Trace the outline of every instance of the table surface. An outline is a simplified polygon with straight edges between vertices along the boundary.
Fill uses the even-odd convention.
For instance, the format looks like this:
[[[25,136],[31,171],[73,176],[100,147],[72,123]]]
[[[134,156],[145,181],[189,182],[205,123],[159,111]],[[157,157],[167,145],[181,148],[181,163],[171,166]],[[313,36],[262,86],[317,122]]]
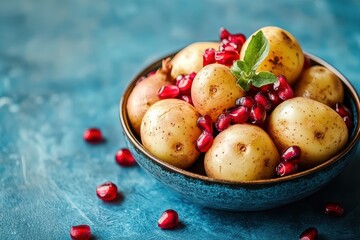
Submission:
[[[118,104],[125,87],[137,72],[151,62],[192,42],[217,39],[219,28],[223,26],[234,32],[243,32],[248,36],[257,29],[267,25],[277,25],[289,31],[298,39],[304,50],[323,58],[346,75],[359,92],[360,88],[360,1],[285,1],[221,1],[217,0],[199,1],[188,0],[180,1],[134,1],[44,0],[12,1],[0,0],[0,216],[0,239],[69,239],[70,225],[89,224],[95,239],[215,239],[297,239],[302,230],[310,226],[318,228],[322,239],[360,239],[360,173],[359,149],[353,160],[341,174],[322,190],[303,200],[272,210],[257,212],[229,212],[203,208],[186,201],[165,187],[139,167],[122,168],[113,161],[116,150],[125,146],[118,115]],[[123,199],[114,203],[104,203],[95,196],[95,187],[106,181],[114,181],[123,195]],[[171,232],[157,228],[157,220],[163,211],[169,208],[177,209],[182,225]],[[83,131],[92,126],[101,128],[107,142],[96,146],[86,144],[82,138]],[[323,203],[330,201],[342,201],[346,210],[345,216],[337,219],[326,216],[322,213]]]

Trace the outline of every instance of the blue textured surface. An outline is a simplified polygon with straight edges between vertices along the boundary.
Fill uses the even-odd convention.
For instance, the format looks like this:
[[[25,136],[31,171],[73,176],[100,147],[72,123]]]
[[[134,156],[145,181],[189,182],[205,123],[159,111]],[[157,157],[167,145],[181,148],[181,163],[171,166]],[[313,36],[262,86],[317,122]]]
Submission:
[[[360,181],[360,150],[356,152],[353,162],[338,177],[322,190],[303,200],[272,210],[248,213],[219,211],[200,207],[186,201],[174,194],[139,167],[122,169],[114,163],[113,155],[117,149],[125,145],[118,118],[118,102],[128,81],[143,67],[155,59],[195,41],[215,39],[221,26],[226,26],[230,31],[250,34],[264,25],[277,25],[290,31],[300,42],[304,50],[323,58],[347,76],[359,92],[360,58],[360,2],[355,0],[344,3],[340,1],[272,1],[270,5],[268,1],[189,1],[132,1],[44,0],[12,1],[0,0],[0,218],[0,239],[69,239],[69,230],[72,225],[87,224],[91,226],[94,239],[213,239],[296,239],[302,230],[310,226],[317,226],[322,239],[360,239],[360,189],[357,185]],[[121,201],[106,205],[95,196],[95,187],[105,181],[112,181],[117,184],[124,197]],[[173,231],[161,231],[156,224],[161,212],[169,207],[178,210],[182,225]],[[346,208],[346,215],[338,220],[321,214],[323,203],[329,200],[341,200]],[[106,143],[95,146],[84,143],[82,139],[83,130],[91,126],[100,127],[107,139]]]

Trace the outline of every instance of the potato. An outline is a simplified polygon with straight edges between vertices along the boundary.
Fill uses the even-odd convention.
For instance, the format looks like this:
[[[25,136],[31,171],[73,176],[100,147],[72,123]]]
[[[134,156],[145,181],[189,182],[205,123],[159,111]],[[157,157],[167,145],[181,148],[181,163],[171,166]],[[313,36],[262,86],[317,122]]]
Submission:
[[[235,124],[224,130],[216,136],[211,147],[206,153],[204,159],[204,164],[206,173],[209,177],[234,181],[246,181],[266,179],[274,177],[276,167],[279,162],[279,154],[273,142],[269,136],[264,130],[257,126],[248,124]]]
[[[183,100],[175,99],[165,99],[159,101],[152,105],[144,115],[141,125],[141,140],[145,148],[156,157],[163,161],[183,169],[187,168],[195,162],[199,154],[195,147],[196,141],[202,132],[197,126],[197,120],[200,115],[193,106]]]
[[[162,67],[157,70],[155,74],[151,75],[148,77],[139,81],[135,86],[129,96],[127,103],[127,112],[131,126],[138,135],[140,135],[140,127],[142,119],[145,113],[151,105],[160,100],[157,94],[159,90],[162,86],[172,84],[173,80],[170,75],[171,67],[170,58],[162,61]]]
[[[184,48],[176,54],[172,60],[173,67],[170,75],[174,78],[181,74],[189,74],[193,72],[198,72],[203,66],[203,55],[204,51],[208,48],[213,48],[218,51],[219,46],[219,42],[196,42],[191,44]]]
[[[268,132],[280,152],[290,146],[296,145],[300,147],[302,156],[299,165],[306,169],[320,164],[331,158],[345,146],[348,138],[348,132],[347,127],[340,115],[327,105],[311,99],[300,97],[296,97],[283,102],[276,107],[271,114],[269,119]]]
[[[294,87],[294,92],[295,96],[299,96],[312,99],[323,103],[331,107],[338,102],[342,102],[344,97],[344,91],[342,83],[340,79],[333,72],[326,68],[322,66],[313,66],[303,71],[300,77],[297,81]]]
[[[304,61],[304,57],[301,46],[295,38],[290,33],[285,30],[278,27],[272,26],[268,26],[260,29],[264,34],[267,39],[270,46],[270,50],[268,55],[260,65],[257,69],[257,72],[264,71],[269,71],[276,75],[283,75],[286,77],[289,84],[292,85],[296,80],[300,74],[303,68]],[[249,37],[242,47],[240,54],[240,60],[244,59],[245,52],[250,41],[252,37]]]
[[[214,123],[216,121],[218,116],[228,108],[233,107],[237,98],[247,95],[245,91],[244,91],[237,85],[235,76],[231,72],[229,68],[223,65],[214,63],[206,66],[199,71],[193,81],[191,91],[191,95],[193,103],[195,107],[201,115],[209,115],[212,119]]]

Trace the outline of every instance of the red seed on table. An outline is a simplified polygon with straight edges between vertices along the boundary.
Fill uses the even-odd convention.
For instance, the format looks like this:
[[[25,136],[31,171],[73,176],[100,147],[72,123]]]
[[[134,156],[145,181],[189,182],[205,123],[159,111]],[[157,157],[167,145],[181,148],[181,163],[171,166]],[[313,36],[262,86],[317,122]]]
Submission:
[[[179,221],[178,218],[178,214],[175,210],[171,209],[167,209],[169,210],[164,211],[158,221],[158,226],[162,229],[170,229],[174,228],[178,225]]]
[[[213,141],[213,137],[212,133],[205,131],[203,131],[201,135],[198,138],[196,142],[196,149],[200,152],[207,152],[212,145]]]
[[[135,159],[129,149],[123,148],[118,150],[115,155],[115,161],[121,166],[125,167],[134,165],[136,163]]]
[[[344,209],[343,205],[339,202],[329,202],[325,204],[324,213],[330,216],[341,217],[344,213]]]
[[[99,198],[104,201],[111,201],[116,199],[117,198],[118,190],[117,186],[114,183],[110,182],[105,182],[97,187],[96,189],[96,193]]]
[[[89,240],[91,235],[91,230],[89,226],[87,225],[79,225],[75,226],[72,226],[70,230],[70,235],[72,240]]]
[[[286,176],[297,172],[298,168],[298,164],[294,161],[287,161],[279,163],[277,167],[276,168],[276,172],[278,176],[283,177],[281,176]]]
[[[90,143],[94,144],[99,143],[103,141],[103,138],[101,130],[97,128],[88,128],[90,129],[86,129],[83,135],[84,140]]]
[[[317,229],[313,227],[310,227],[308,228],[300,234],[299,239],[300,240],[316,240],[318,237],[318,231]]]

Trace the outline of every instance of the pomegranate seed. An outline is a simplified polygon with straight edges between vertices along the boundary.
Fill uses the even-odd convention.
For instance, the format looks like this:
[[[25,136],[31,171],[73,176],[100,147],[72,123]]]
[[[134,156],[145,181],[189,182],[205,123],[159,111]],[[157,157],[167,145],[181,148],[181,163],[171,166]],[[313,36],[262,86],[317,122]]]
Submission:
[[[220,30],[219,37],[220,35],[220,40],[226,39],[230,36],[230,32],[226,29],[223,27],[221,27]]]
[[[70,230],[70,235],[72,240],[89,240],[91,235],[91,230],[89,226],[87,225],[79,225],[75,226],[72,226]]]
[[[164,211],[158,221],[158,226],[162,229],[171,229],[177,226],[179,222],[178,218],[178,214],[175,210],[171,209],[167,209],[169,210]]]
[[[281,161],[298,161],[300,159],[301,151],[300,147],[296,146],[291,146],[287,148],[286,148],[282,153],[280,157]]]
[[[247,122],[248,119],[250,114],[248,108],[244,106],[241,106],[237,107],[230,112],[229,113],[230,117],[231,115],[231,120],[233,124],[241,124]]]
[[[353,125],[354,126],[352,121],[349,116],[345,116],[344,118],[343,116],[343,121],[344,121],[347,127],[349,132],[353,129]]]
[[[259,88],[262,93],[267,93],[273,89],[273,84],[267,84],[265,85],[264,85]]]
[[[201,130],[206,131],[210,133],[214,132],[213,131],[213,126],[211,117],[208,115],[203,115],[205,116],[200,116],[197,120],[197,125]]]
[[[328,202],[325,206],[324,213],[330,216],[341,217],[344,213],[344,209],[343,205],[339,202]]]
[[[246,96],[244,97],[238,98],[235,103],[236,106],[244,106],[250,110],[256,102],[255,101],[251,96]]]
[[[161,87],[159,91],[158,92],[158,97],[162,99],[173,98],[177,97],[179,95],[180,91],[178,86],[174,85],[166,85],[162,87]]]
[[[303,231],[299,237],[299,240],[316,240],[318,237],[318,231],[317,229],[313,227],[310,227],[308,228],[304,231]]]
[[[192,99],[190,95],[180,95],[180,99],[181,99],[188,103],[192,105],[193,104]]]
[[[304,61],[303,70],[304,70],[310,67],[311,65],[311,63],[310,58],[309,58],[305,56],[304,57]]]
[[[220,114],[218,118],[216,123],[215,124],[216,129],[220,132],[224,130],[230,126],[231,120],[232,119],[231,115],[223,113],[221,114]]]
[[[282,102],[282,98],[281,100],[280,98],[277,91],[273,90],[270,90],[268,93],[268,97],[272,103],[273,103],[274,107],[281,103]]]
[[[239,59],[239,52],[232,50],[227,50],[223,51],[219,51],[215,52],[215,59],[217,63],[227,66],[231,66],[233,63],[235,61]]]
[[[222,40],[220,44],[219,49],[220,52],[225,51],[238,51],[238,47],[237,44],[226,39]]]
[[[188,76],[192,81],[196,76],[196,72],[193,72],[189,74]]]
[[[352,119],[352,114],[351,112],[344,104],[340,103],[336,103],[334,107],[334,110],[342,117],[350,117],[348,118]]]
[[[280,76],[277,76],[277,80],[276,81],[273,85],[273,89],[277,91],[280,99],[285,100],[292,98],[294,95],[292,90],[290,86],[287,81],[286,77],[282,75],[278,75]]]
[[[278,176],[283,177],[281,176],[286,176],[297,172],[298,166],[298,164],[294,161],[287,161],[279,163],[277,167],[276,168],[276,172]]]
[[[183,77],[182,78],[176,79],[176,85],[178,86],[179,90],[182,94],[190,94],[193,78],[189,78],[191,77],[188,75],[179,75]]]
[[[201,135],[198,138],[196,144],[196,149],[200,152],[207,152],[212,145],[213,141],[213,137],[212,133],[205,131],[203,131]]]
[[[259,92],[255,95],[254,99],[255,101],[263,106],[266,112],[270,112],[273,108],[272,102],[263,94],[260,92]]]
[[[267,116],[266,113],[265,109],[262,105],[258,104],[255,104],[251,109],[249,117],[251,123],[257,125],[261,126],[265,123],[266,117]]]
[[[215,49],[211,48],[209,48],[205,50],[203,56],[203,66],[204,66],[215,63],[216,62],[215,57],[215,53],[216,53]]]
[[[136,163],[135,159],[129,149],[123,148],[118,150],[115,155],[115,161],[121,166],[126,167],[134,165]]]
[[[118,190],[117,186],[114,183],[110,182],[105,182],[97,187],[96,189],[96,193],[99,198],[104,201],[111,201],[116,199]]]
[[[83,135],[84,140],[90,143],[94,144],[102,142],[104,140],[102,134],[101,130],[97,128],[90,128],[86,130],[85,131]]]

